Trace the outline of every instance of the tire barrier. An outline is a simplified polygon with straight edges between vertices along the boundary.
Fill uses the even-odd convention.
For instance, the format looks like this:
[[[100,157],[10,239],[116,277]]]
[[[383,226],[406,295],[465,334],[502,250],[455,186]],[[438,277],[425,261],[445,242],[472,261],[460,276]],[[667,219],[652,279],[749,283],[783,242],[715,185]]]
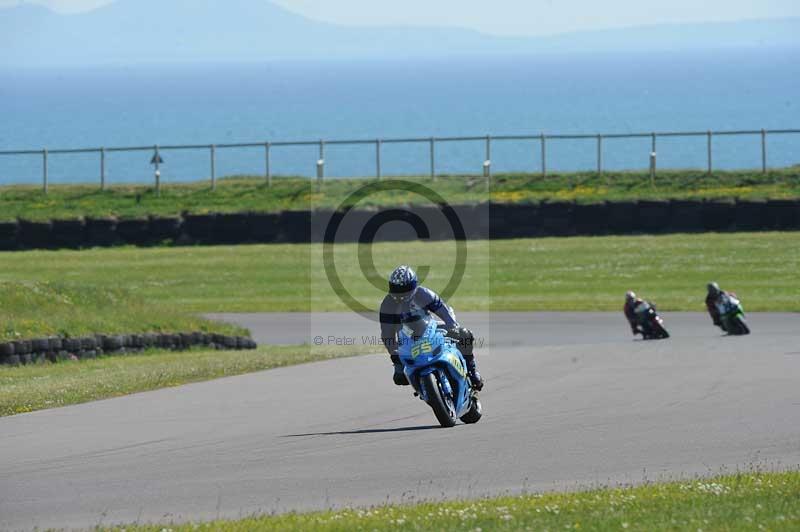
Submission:
[[[637,202],[637,232],[641,232],[650,234],[667,232],[669,226],[671,217],[671,206],[669,202],[664,200],[641,200]]]
[[[467,239],[505,239],[550,236],[700,232],[800,230],[800,200],[670,200],[641,200],[583,204],[571,202],[545,202],[538,204],[511,204],[483,203],[475,205],[457,205],[452,208],[464,228]],[[313,211],[288,211],[280,213],[216,213],[115,220],[111,218],[41,221],[24,220],[0,222],[0,250],[11,250],[102,247],[123,244],[143,246],[165,243],[188,245],[322,242],[328,222],[343,214],[329,210]],[[436,240],[453,238],[449,223],[438,207],[414,207],[405,208],[367,209],[351,211],[343,218],[335,242],[358,242],[369,225],[380,226],[375,235],[377,241],[406,241],[420,238]],[[422,225],[425,229],[418,238],[418,229]]]
[[[17,238],[18,247],[22,249],[47,249],[55,247],[52,237],[52,221],[30,221],[20,219],[19,224]]]
[[[734,215],[735,225],[736,229],[742,231],[757,230],[764,227],[765,212],[767,207],[766,201],[741,201],[736,203]]]
[[[703,208],[703,202],[698,201],[678,200],[672,200],[670,203],[670,209],[671,213],[669,226],[673,231],[680,232],[701,232],[703,229],[703,218],[702,214]]]
[[[593,204],[576,204],[573,211],[573,221],[576,233],[582,235],[603,235],[609,233],[608,222],[608,207],[606,203],[595,203]]]
[[[123,243],[133,245],[144,245],[151,242],[149,218],[137,218],[135,219],[125,219],[118,221],[116,231],[119,238]]]
[[[488,203],[481,203],[474,205],[460,205],[453,206],[454,213],[463,224],[467,239],[486,239],[490,238],[491,220],[491,214],[492,206]]]
[[[702,214],[703,230],[711,232],[719,232],[729,230],[732,226],[735,216],[735,203],[732,201],[708,201],[703,203]]]
[[[279,214],[275,213],[250,213],[250,222],[249,226],[250,234],[250,240],[257,243],[271,243],[277,241],[279,230]]]
[[[74,338],[49,337],[7,342],[0,342],[0,364],[11,365],[21,365],[44,361],[57,362],[63,360],[82,360],[105,356],[132,354],[138,353],[151,349],[161,349],[177,351],[183,351],[196,347],[220,350],[251,350],[257,348],[256,342],[249,337],[197,332],[187,333],[150,333],[107,335],[103,334]]]
[[[285,211],[280,213],[277,220],[278,232],[276,242],[289,243],[302,243],[310,241],[311,231],[312,213],[309,211]]]
[[[183,219],[177,216],[169,217],[149,217],[149,227],[150,235],[148,240],[153,242],[176,241],[180,238]]]
[[[216,222],[217,214],[189,214],[184,217],[183,226],[183,231],[186,236],[188,241],[192,243],[207,244],[212,244],[216,231]]]
[[[769,200],[767,203],[766,216],[772,229],[776,229],[783,230],[797,228],[800,223],[800,201],[796,200]]]
[[[215,221],[212,232],[212,241],[219,244],[234,244],[242,242],[247,242],[250,234],[250,217],[249,213],[233,213],[222,215],[215,215]]]
[[[541,226],[540,207],[536,204],[489,204],[489,230],[491,239],[534,237],[542,235]]]
[[[638,206],[636,202],[630,201],[622,201],[618,202],[607,202],[607,226],[610,234],[627,234],[640,232],[638,222]]]
[[[0,222],[0,250],[6,251],[16,249],[18,240],[17,239],[19,225],[17,221],[8,221],[6,222]]]
[[[91,218],[86,220],[86,244],[97,247],[105,247],[114,245],[118,241],[117,228],[117,220],[114,218],[99,218],[93,219]]]
[[[575,226],[573,218],[574,210],[574,203],[562,202],[546,202],[541,204],[539,210],[541,229],[541,234],[551,236],[567,236],[575,234]]]
[[[51,243],[54,248],[69,248],[76,249],[82,247],[86,241],[86,227],[83,219],[77,219],[73,220],[53,220],[51,224]]]

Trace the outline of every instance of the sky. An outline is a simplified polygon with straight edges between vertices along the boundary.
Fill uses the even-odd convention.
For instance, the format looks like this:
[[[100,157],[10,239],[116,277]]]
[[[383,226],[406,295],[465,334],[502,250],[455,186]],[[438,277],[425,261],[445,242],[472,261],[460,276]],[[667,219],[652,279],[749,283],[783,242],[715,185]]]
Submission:
[[[283,7],[312,19],[346,25],[367,26],[445,26],[469,28],[493,35],[543,35],[579,31],[671,23],[716,22],[763,18],[800,17],[800,1],[796,0],[608,0],[601,2],[594,0],[460,0],[320,0],[272,0]],[[26,0],[65,13],[85,11],[109,3],[114,0]],[[0,0],[0,7],[18,4],[21,0]]]

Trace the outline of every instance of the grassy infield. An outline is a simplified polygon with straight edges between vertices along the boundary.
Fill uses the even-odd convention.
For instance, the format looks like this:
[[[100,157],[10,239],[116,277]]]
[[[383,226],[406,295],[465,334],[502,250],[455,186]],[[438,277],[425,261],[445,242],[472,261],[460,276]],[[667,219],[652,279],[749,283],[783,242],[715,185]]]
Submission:
[[[2,254],[0,277],[0,340],[48,334],[190,329],[233,330],[195,317],[197,312],[344,310],[321,271],[319,246],[285,245],[202,248],[122,249]],[[619,310],[621,293],[632,286],[658,302],[663,310],[701,310],[704,283],[713,278],[737,290],[749,310],[800,310],[800,289],[795,278],[800,265],[800,233],[763,233],[755,234],[547,239],[470,243],[466,280],[451,301],[459,309],[528,310]],[[280,529],[370,530],[515,529],[757,529],[800,528],[800,473],[779,474],[746,474],[700,482],[686,482],[572,494],[551,494],[490,500],[249,519],[233,523],[214,523],[205,526],[221,530]],[[156,353],[75,363],[0,369],[0,416],[354,353],[334,349],[264,347],[252,353]],[[0,193],[4,213],[68,213],[136,215],[142,207],[150,212],[169,213],[184,210],[223,210],[233,200],[244,206],[261,192],[249,182],[227,182],[220,197],[201,189],[179,191],[158,203],[151,197],[131,209],[130,193],[118,191],[101,194],[50,196],[47,211],[33,191],[15,190]],[[454,247],[435,243],[377,244],[373,252],[378,271],[385,271],[398,262],[425,263],[421,258],[439,256],[427,284],[441,290],[452,268]],[[737,182],[716,187],[717,197],[729,195],[731,187],[745,197],[799,195],[797,175],[778,172],[773,177],[786,184],[763,183],[748,188],[746,174],[727,176]],[[359,300],[369,303],[381,295],[361,279],[355,246],[341,246],[335,255],[345,285]],[[607,190],[589,176],[581,185],[562,182],[561,200],[654,196],[634,185]],[[542,197],[533,177],[527,185],[512,183],[513,190],[495,190],[496,199],[523,201]],[[277,193],[274,208],[299,207],[313,192],[287,181],[285,194]],[[696,192],[685,175],[673,183],[671,197],[692,197]],[[451,181],[442,186],[460,188],[468,201],[469,190]],[[579,182],[580,175],[562,178]]]

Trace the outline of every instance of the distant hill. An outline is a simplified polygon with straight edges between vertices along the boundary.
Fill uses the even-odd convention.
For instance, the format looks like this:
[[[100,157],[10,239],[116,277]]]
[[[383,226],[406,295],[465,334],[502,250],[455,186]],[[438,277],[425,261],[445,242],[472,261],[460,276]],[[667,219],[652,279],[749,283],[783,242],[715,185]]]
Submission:
[[[771,46],[800,46],[800,18],[686,25],[670,25],[578,33],[536,38],[510,38],[489,36],[475,31],[449,28],[357,28],[317,22],[295,14],[264,0],[118,0],[112,4],[86,13],[64,15],[39,6],[26,4],[0,10],[0,66],[57,66],[178,62],[216,62],[293,59],[404,57],[488,54],[522,54],[550,52],[675,50]]]

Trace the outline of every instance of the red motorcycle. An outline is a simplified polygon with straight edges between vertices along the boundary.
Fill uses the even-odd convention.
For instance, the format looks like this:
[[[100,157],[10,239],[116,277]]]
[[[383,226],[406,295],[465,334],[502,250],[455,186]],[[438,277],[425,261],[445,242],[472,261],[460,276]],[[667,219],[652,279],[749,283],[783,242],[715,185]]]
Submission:
[[[637,333],[642,334],[644,340],[659,339],[666,339],[670,336],[664,326],[664,321],[662,317],[658,315],[655,306],[643,301],[633,309],[637,319]]]

